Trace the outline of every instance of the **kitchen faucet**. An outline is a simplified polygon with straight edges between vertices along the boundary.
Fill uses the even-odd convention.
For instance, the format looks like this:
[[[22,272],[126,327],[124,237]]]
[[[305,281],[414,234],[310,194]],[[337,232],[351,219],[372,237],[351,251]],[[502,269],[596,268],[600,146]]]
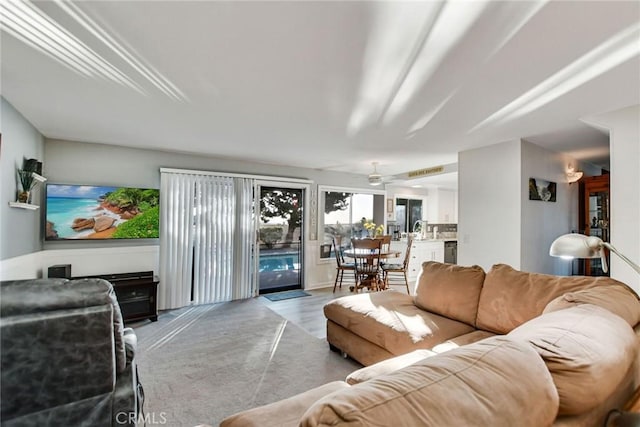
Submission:
[[[425,220],[416,220],[413,225],[413,230],[411,230],[415,233],[419,231],[422,232],[426,231],[427,221]]]

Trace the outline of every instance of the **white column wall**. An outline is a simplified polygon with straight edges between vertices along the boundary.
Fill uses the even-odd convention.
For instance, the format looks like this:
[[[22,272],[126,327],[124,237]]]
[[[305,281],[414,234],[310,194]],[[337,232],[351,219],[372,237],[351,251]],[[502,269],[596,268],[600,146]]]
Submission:
[[[610,221],[611,227],[611,243],[622,253],[634,262],[640,265],[640,104],[627,108],[588,118],[584,122],[608,129],[610,134],[610,183],[611,193],[610,197],[611,213]],[[632,287],[636,292],[640,293],[640,275],[617,256],[611,254],[611,277],[621,281]]]
[[[521,148],[520,139],[461,152],[458,157],[459,168],[458,264],[463,265],[477,264],[488,270],[494,263],[506,263],[519,270],[521,258],[520,234],[521,186]]]
[[[550,151],[531,143],[522,141],[522,171],[521,178],[522,182],[521,209],[521,270],[526,271],[560,275],[572,275],[571,262],[549,255],[549,248],[552,242],[559,236],[577,229],[579,202],[579,185],[567,183],[566,172],[570,164],[578,170],[584,171],[587,176],[599,174],[600,170],[590,165],[579,163],[574,159],[566,155]],[[528,178],[536,178],[556,182],[556,202],[548,202],[529,200],[528,189]]]

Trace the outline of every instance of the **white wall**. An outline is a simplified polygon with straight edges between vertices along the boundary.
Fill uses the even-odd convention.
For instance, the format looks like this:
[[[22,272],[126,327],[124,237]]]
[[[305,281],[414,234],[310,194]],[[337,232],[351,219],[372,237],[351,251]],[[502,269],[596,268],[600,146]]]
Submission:
[[[459,213],[458,236],[458,262],[463,265],[477,264],[488,270],[494,263],[504,263],[523,271],[563,275],[571,274],[571,262],[549,256],[549,248],[554,239],[578,228],[579,184],[567,184],[566,174],[569,164],[585,172],[586,177],[599,174],[600,170],[592,165],[578,162],[569,156],[550,151],[528,142],[517,140],[459,153]],[[556,182],[556,202],[529,201],[528,186],[529,177]]]
[[[45,276],[41,267],[41,256],[43,252],[38,250],[38,251],[31,253],[1,260],[0,263],[0,281],[9,280],[20,280],[37,278]]]
[[[46,139],[44,146],[44,172],[51,183],[139,186],[150,188],[159,188],[160,175],[159,168],[165,167],[254,174],[308,179],[314,181],[312,187],[317,195],[317,184],[371,189],[365,176],[345,173],[327,172],[309,169],[258,164],[203,156],[136,149],[99,144],[92,144]],[[50,265],[72,263],[72,275],[96,274],[152,269],[158,274],[157,252],[158,240],[154,240],[143,243],[115,241],[87,242],[46,242],[38,265],[45,268]],[[306,288],[310,289],[334,284],[335,264],[321,261],[319,257],[319,241],[307,240],[305,257],[307,273]]]
[[[610,134],[610,183],[611,193],[610,197],[611,209],[611,243],[621,252],[637,264],[640,264],[640,106],[636,105],[628,108],[611,112],[586,119],[587,123],[608,129]],[[611,255],[611,277],[621,281],[634,288],[636,292],[640,293],[640,275],[615,255]]]
[[[49,266],[61,264],[71,264],[72,276],[79,276],[152,270],[157,274],[159,270],[159,245],[145,246],[108,247],[75,249],[49,250],[40,251],[25,255],[3,260],[0,272],[0,280],[20,280],[47,276],[47,270]]]
[[[522,166],[521,177],[522,183],[521,206],[521,269],[527,271],[561,275],[571,275],[571,263],[559,258],[551,257],[548,252],[551,244],[558,236],[577,230],[578,216],[578,201],[579,184],[567,184],[566,173],[569,163],[589,176],[599,174],[598,168],[584,164],[579,164],[569,156],[547,150],[528,142],[522,141]],[[528,187],[528,178],[536,178],[557,183],[556,202],[545,202],[533,200],[529,200]]]
[[[24,158],[35,158],[42,161],[44,144],[42,135],[11,105],[4,98],[0,97],[0,131],[2,138],[0,149],[0,260],[6,259],[32,253],[41,249],[40,230],[40,210],[28,210],[9,207],[8,202],[17,200],[17,191],[20,185],[17,176],[17,169],[22,168]],[[41,193],[40,187],[33,189],[34,204],[38,204]]]
[[[458,158],[459,211],[458,216],[458,264],[465,265],[477,264],[488,270],[494,263],[506,263],[519,270],[521,257],[520,233],[521,187],[521,141],[516,140],[476,149],[460,152]]]

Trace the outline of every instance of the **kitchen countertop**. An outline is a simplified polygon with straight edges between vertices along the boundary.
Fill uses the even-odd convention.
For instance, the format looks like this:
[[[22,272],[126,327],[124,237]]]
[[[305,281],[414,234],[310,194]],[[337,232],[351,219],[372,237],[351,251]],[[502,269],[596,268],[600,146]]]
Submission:
[[[447,242],[452,241],[457,242],[458,238],[448,238],[428,239],[420,239],[414,238],[413,243],[417,243],[426,242],[424,243],[433,242]],[[399,241],[401,242],[405,242],[408,240],[404,239],[400,239]]]

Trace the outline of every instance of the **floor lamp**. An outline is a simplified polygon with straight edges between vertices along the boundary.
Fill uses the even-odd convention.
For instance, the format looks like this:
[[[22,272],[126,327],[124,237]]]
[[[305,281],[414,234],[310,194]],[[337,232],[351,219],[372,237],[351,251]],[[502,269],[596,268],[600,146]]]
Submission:
[[[603,241],[597,237],[573,233],[563,235],[557,238],[551,245],[549,255],[568,259],[579,258],[601,258],[602,262],[602,268],[605,274],[608,270],[604,248],[608,249],[619,257],[640,274],[640,267],[620,252],[611,244]]]
[[[573,233],[563,235],[557,238],[552,244],[549,251],[550,255],[569,259],[578,258],[600,258],[602,261],[602,268],[605,273],[608,271],[604,248],[608,249],[622,259],[636,271],[640,274],[640,267],[618,251],[614,246],[609,243],[603,241],[597,237]],[[605,426],[627,427],[636,426],[640,426],[640,415],[639,413],[614,410],[609,413]],[[630,402],[637,402],[640,397],[640,389],[637,389]]]

